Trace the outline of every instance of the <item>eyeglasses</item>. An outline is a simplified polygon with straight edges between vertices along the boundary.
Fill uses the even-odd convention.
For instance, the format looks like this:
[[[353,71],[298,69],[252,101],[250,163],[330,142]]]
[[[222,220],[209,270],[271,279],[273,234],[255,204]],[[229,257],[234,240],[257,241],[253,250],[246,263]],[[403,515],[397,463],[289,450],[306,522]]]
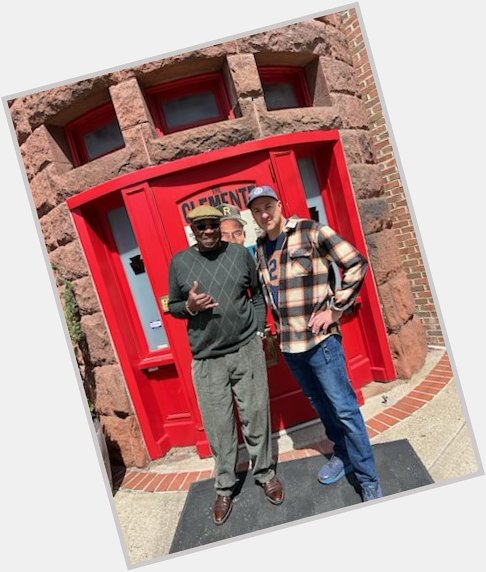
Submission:
[[[213,222],[205,223],[199,222],[201,223],[194,223],[194,228],[199,232],[203,232],[208,229],[213,230],[217,230],[221,227],[219,222]]]

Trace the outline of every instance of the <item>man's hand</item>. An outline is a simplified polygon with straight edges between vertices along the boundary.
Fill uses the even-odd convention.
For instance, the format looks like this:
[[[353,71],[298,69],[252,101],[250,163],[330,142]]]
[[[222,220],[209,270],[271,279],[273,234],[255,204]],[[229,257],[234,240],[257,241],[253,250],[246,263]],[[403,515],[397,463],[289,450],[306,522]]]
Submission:
[[[187,302],[187,306],[190,311],[195,313],[207,310],[218,306],[218,304],[214,301],[213,297],[206,293],[196,293],[199,286],[198,282],[194,280],[193,285],[189,291],[189,294]]]
[[[339,320],[343,312],[338,310],[328,309],[315,313],[313,313],[309,321],[308,326],[312,330],[313,334],[317,334],[321,332],[321,330],[326,333],[329,326]]]

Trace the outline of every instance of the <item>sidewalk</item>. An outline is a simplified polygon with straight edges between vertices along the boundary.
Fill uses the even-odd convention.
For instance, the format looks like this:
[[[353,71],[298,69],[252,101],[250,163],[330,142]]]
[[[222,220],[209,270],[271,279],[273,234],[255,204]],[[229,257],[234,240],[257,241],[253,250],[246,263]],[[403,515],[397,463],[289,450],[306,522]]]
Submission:
[[[442,482],[473,474],[479,470],[456,385],[445,350],[430,349],[423,369],[409,380],[397,380],[391,383],[372,383],[362,389],[366,401],[362,409],[372,444],[407,438],[435,482]],[[114,501],[132,565],[167,555],[191,482],[211,478],[214,465],[213,459],[199,459],[194,447],[173,450],[165,457],[152,463],[144,470],[129,469],[125,474],[114,474]],[[330,452],[331,444],[327,441],[320,422],[314,420],[288,432],[283,431],[275,435],[273,441],[275,455],[280,462]],[[239,469],[248,467],[246,450],[243,445],[240,449]]]

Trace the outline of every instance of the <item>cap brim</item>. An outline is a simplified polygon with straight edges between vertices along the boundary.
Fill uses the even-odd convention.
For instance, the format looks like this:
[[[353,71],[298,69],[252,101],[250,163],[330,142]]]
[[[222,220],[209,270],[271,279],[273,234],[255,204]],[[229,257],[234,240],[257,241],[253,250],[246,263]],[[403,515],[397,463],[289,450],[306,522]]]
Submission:
[[[248,208],[251,203],[260,198],[270,198],[276,201],[279,201],[280,199],[270,194],[263,193],[255,197],[248,201],[247,206]]]
[[[241,218],[234,216],[236,217],[231,217],[231,216],[229,217],[224,217],[220,219],[221,221],[222,222],[228,220],[234,220],[238,222],[243,225],[247,225],[247,221]]]
[[[202,215],[204,216],[199,216],[195,218],[191,219],[187,219],[191,222],[195,222],[201,220],[205,220],[209,219],[221,221],[221,217],[219,217],[215,215]]]

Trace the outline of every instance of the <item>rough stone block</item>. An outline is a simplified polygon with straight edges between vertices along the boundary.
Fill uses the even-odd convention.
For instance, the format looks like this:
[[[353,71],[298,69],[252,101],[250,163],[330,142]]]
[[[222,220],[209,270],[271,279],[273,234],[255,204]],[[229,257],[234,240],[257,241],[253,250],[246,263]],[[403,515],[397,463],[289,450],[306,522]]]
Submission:
[[[366,108],[361,99],[355,96],[342,93],[333,93],[331,96],[332,102],[338,114],[342,119],[342,128],[347,129],[351,128],[356,129],[366,129],[368,126],[368,114]]]
[[[223,44],[219,44],[196,50],[186,52],[165,58],[146,63],[133,68],[136,77],[143,81],[143,84],[152,86],[165,81],[218,70],[223,65],[226,55],[236,53],[236,43],[232,41]]]
[[[88,271],[83,252],[82,251],[79,242],[76,240],[64,246],[60,246],[50,253],[49,252],[49,257],[51,264],[56,266],[58,274],[63,278],[70,280],[75,280],[84,276],[87,276]]]
[[[116,71],[112,74],[115,84],[115,85],[130,80],[128,79],[136,78],[136,74],[133,68],[126,68],[128,69],[124,69]]]
[[[129,153],[128,165],[133,169],[136,167],[141,168],[150,165],[152,161],[148,151],[150,141],[156,137],[155,132],[151,124],[143,123],[127,129],[123,132],[126,148]]]
[[[28,178],[30,181],[43,169],[51,164],[56,165],[61,163],[61,170],[65,170],[72,167],[72,165],[49,132],[43,124],[35,130],[27,139],[21,147],[21,153]]]
[[[147,107],[145,100],[137,80],[133,78],[110,88],[111,95],[120,127],[123,130],[142,124],[148,125],[152,124],[152,119]],[[155,136],[155,131],[153,130],[152,136]]]
[[[404,379],[408,379],[422,367],[425,361],[427,350],[427,344],[424,329],[420,320],[415,316],[403,326],[400,331],[389,336],[390,346],[398,377]]]
[[[385,321],[388,330],[396,331],[412,317],[415,311],[415,304],[409,281],[405,272],[401,271],[388,282],[379,287],[379,294],[383,306]]]
[[[108,365],[95,368],[93,372],[96,386],[96,410],[104,415],[117,415],[122,417],[134,413],[128,396],[124,378],[119,365]]]
[[[361,164],[353,165],[349,165],[349,171],[353,185],[355,196],[359,199],[366,199],[376,197],[382,195],[384,191],[383,186],[384,183],[380,166],[372,164]]]
[[[355,95],[359,92],[355,76],[354,68],[350,65],[344,62],[328,57],[320,57],[319,61],[325,75],[328,87],[331,92],[340,92]]]
[[[80,115],[87,108],[92,109],[106,101],[106,93],[108,88],[115,83],[114,74],[108,73],[61,86],[35,94],[27,100],[29,111],[29,122],[34,130],[45,122],[49,123],[55,116],[57,120],[63,114],[63,123],[70,121]]]
[[[366,235],[378,232],[392,227],[392,222],[389,210],[389,206],[387,200],[383,197],[377,197],[377,198],[358,200],[357,204],[359,211],[364,234]]]
[[[363,164],[372,163],[374,160],[374,152],[371,140],[367,132],[360,130],[342,130],[340,133],[344,148],[348,164]]]
[[[257,68],[253,54],[239,54],[237,55],[228,55],[227,60],[229,69],[236,93],[237,97],[242,98],[254,97],[261,96],[262,92],[262,88]]]
[[[370,262],[377,285],[381,285],[389,280],[398,273],[401,267],[401,261],[399,251],[397,247],[394,231],[393,229],[388,229],[377,233],[366,236],[367,243]]]
[[[87,276],[74,282],[75,292],[76,298],[81,315],[92,314],[101,310],[95,290],[92,282],[91,277]]]
[[[252,140],[259,136],[259,128],[253,115],[233,120],[203,126],[187,131],[177,132],[163,137],[159,139],[150,141],[149,152],[154,163],[161,163],[214,150]]]
[[[68,209],[65,203],[61,203],[47,214],[41,218],[40,222],[47,250],[51,251],[61,246],[68,244],[76,238],[76,232]]]
[[[235,115],[237,118],[251,115],[255,113],[255,104],[253,98],[239,98],[236,102],[234,108]]]
[[[362,112],[360,101],[353,97],[339,94],[335,105],[328,107],[314,107],[279,110],[263,113],[258,117],[263,136],[300,131],[307,131],[319,129],[361,129],[366,126]]]
[[[330,48],[330,55],[334,58],[350,65],[352,65],[352,53],[349,47],[345,34],[337,27],[326,25],[326,33]]]
[[[136,164],[130,162],[132,151],[126,147],[92,161],[73,170],[59,178],[59,184],[62,184],[65,197],[70,197],[102,183],[112,179],[124,173],[133,171],[140,167]]]
[[[316,107],[319,106],[328,106],[332,105],[332,100],[330,94],[326,76],[322,64],[323,57],[319,57],[305,66],[306,81],[309,89],[312,101],[312,106]]]
[[[107,330],[104,318],[101,313],[96,313],[91,315],[86,315],[81,317],[81,326],[86,338],[92,363],[95,366],[108,365],[112,364],[116,361],[111,344],[111,340]]]
[[[86,370],[87,366],[85,358],[86,357],[83,353],[80,348],[77,344],[73,344],[73,349],[75,356],[76,362],[78,366],[82,380],[85,381]],[[63,289],[62,287],[58,288],[58,289],[61,300],[64,308],[64,302],[62,297],[62,293]]]
[[[62,200],[62,192],[52,172],[53,167],[50,165],[45,168],[30,181],[30,189],[34,202],[38,217],[40,218],[58,205]]]
[[[107,416],[101,415],[100,420],[103,428],[110,457],[111,463],[115,465],[123,465],[127,467],[144,467],[150,461],[141,432],[138,422],[135,416],[130,416],[123,419],[115,416]]]
[[[259,116],[259,123],[263,136],[268,136],[299,131],[313,131],[319,129],[336,129],[342,127],[342,119],[337,113],[335,108],[331,107],[322,107],[318,108],[307,108],[278,110],[268,113],[263,111]]]
[[[342,18],[341,13],[333,13],[335,14],[331,14],[324,16],[316,18],[316,20],[320,21],[338,28],[342,25]]]
[[[10,108],[10,111],[17,139],[19,146],[23,144],[32,133],[32,129],[28,120],[28,115],[25,111],[25,105],[22,99],[16,99]]]
[[[323,23],[315,20],[308,20],[291,25],[251,35],[236,40],[239,53],[263,53],[267,52],[288,53],[305,53],[323,55],[331,55],[332,51],[339,54],[342,50],[338,46],[342,38],[342,33]]]

